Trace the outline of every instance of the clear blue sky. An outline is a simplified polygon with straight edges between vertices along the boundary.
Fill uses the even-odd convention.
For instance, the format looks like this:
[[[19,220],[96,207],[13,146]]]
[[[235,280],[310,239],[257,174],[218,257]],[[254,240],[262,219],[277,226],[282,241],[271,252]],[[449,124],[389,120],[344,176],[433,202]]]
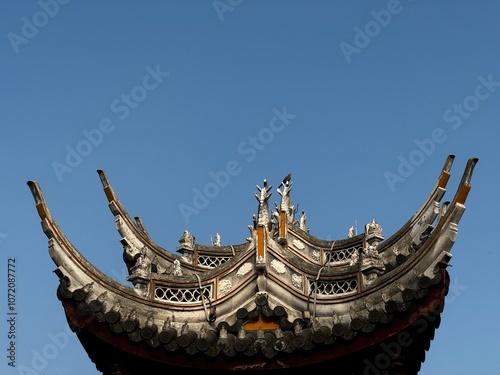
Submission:
[[[498,326],[499,254],[495,235],[499,209],[500,69],[500,1],[230,1],[8,1],[0,1],[0,125],[0,245],[1,253],[0,282],[2,374],[98,374],[74,335],[68,333],[62,307],[56,297],[57,280],[27,181],[38,180],[58,224],[84,256],[107,274],[126,284],[122,248],[96,170],[103,169],[130,215],[141,217],[154,241],[173,252],[183,231],[187,229],[204,245],[219,231],[223,245],[245,242],[252,214],[256,213],[255,185],[266,179],[275,187],[270,201],[280,201],[275,189],[285,175],[292,172],[294,204],[306,211],[311,234],[328,239],[344,238],[351,224],[363,225],[375,218],[387,238],[408,220],[431,190],[448,153],[457,155],[446,199],[452,198],[468,157],[479,157],[453,253],[450,291],[440,327],[423,364],[421,375],[500,374]],[[9,258],[16,258],[17,285],[16,368],[8,367],[6,271]],[[197,192],[210,195],[204,201]]]

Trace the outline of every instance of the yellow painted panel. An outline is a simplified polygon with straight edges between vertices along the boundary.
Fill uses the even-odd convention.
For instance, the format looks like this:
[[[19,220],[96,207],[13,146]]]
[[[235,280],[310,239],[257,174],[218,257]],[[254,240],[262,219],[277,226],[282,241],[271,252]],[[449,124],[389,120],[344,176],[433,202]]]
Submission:
[[[242,328],[246,331],[251,331],[255,330],[256,332],[260,328],[264,330],[275,330],[278,326],[279,325],[275,322],[263,320],[260,316],[258,321],[253,322],[249,322],[245,324],[244,324]]]
[[[444,188],[447,184],[448,181],[450,177],[450,173],[446,172],[444,172],[440,177],[438,185],[439,187]]]
[[[257,231],[258,242],[257,253],[258,258],[263,257],[264,257],[264,227],[262,226],[258,226]]]
[[[280,236],[281,238],[285,238],[286,234],[285,230],[286,228],[286,213],[283,211],[281,211],[280,214]]]

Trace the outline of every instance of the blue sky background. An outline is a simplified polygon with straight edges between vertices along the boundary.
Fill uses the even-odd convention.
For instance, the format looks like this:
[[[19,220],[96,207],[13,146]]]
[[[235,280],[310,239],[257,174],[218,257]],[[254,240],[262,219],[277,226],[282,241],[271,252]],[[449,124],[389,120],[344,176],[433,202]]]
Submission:
[[[0,1],[0,125],[0,247],[1,251],[0,330],[1,374],[98,374],[75,336],[69,333],[62,308],[56,297],[57,278],[27,181],[38,180],[58,224],[81,253],[102,271],[126,284],[122,248],[96,170],[104,169],[120,200],[132,216],[140,216],[154,241],[173,252],[184,229],[190,230],[198,243],[208,244],[218,231],[224,244],[245,243],[252,214],[257,213],[256,186],[266,178],[274,187],[270,202],[280,201],[276,189],[284,176],[292,172],[292,201],[306,212],[311,235],[327,239],[345,238],[351,225],[363,226],[374,218],[381,225],[386,239],[408,220],[432,189],[448,153],[456,155],[446,199],[452,199],[468,158],[479,157],[453,253],[450,290],[441,323],[420,374],[499,374],[498,269],[500,258],[497,244],[500,117],[500,2],[496,1],[219,1]],[[7,259],[16,258],[17,307],[16,369],[7,365]],[[213,191],[213,175],[231,171],[227,183]],[[195,206],[196,191],[208,191],[211,196],[202,206]],[[272,122],[278,112],[286,121]]]

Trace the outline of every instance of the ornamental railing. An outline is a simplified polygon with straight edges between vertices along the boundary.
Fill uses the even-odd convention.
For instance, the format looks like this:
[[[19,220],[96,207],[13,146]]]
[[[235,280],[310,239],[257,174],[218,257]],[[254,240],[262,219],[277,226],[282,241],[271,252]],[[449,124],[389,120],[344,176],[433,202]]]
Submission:
[[[165,302],[180,303],[190,304],[195,303],[199,303],[203,302],[203,298],[213,299],[213,284],[203,286],[201,289],[199,287],[181,288],[175,288],[162,285],[154,285],[154,295],[153,297],[155,301]]]
[[[327,259],[329,263],[346,262],[350,261],[353,256],[357,253],[362,250],[362,246],[358,246],[356,247],[352,247],[344,249],[331,251],[329,250],[325,250],[325,259]]]
[[[309,279],[309,287],[310,293],[315,294],[322,297],[330,297],[342,295],[358,291],[358,286],[359,286],[357,277],[352,277],[352,278],[337,280],[325,281],[327,280],[319,280]]]
[[[223,264],[232,258],[230,257],[220,257],[210,256],[200,255],[202,256],[198,256],[198,266],[204,267],[212,269],[217,267]]]

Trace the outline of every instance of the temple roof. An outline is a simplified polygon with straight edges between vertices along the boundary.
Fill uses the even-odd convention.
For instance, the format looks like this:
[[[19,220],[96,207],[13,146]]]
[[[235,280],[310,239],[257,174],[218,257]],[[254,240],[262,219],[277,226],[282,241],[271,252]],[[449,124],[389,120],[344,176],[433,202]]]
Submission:
[[[128,268],[130,285],[123,285],[99,271],[68,240],[54,220],[37,181],[29,181],[43,229],[49,240],[49,253],[55,264],[60,283],[57,292],[69,322],[98,369],[105,374],[134,374],[147,368],[153,371],[195,368],[206,373],[241,370],[275,370],[294,367],[311,369],[329,364],[350,373],[362,373],[372,366],[391,372],[417,373],[438,325],[449,282],[447,268],[452,256],[450,252],[457,235],[477,158],[469,159],[453,199],[442,203],[454,158],[449,155],[429,195],[412,217],[386,240],[381,226],[375,219],[366,224],[363,233],[357,234],[351,230],[346,238],[323,240],[310,234],[304,210],[298,216],[291,195],[293,183],[290,174],[283,178],[276,189],[282,201],[272,209],[267,205],[273,187],[267,180],[256,186],[257,212],[253,217],[246,240],[237,244],[223,246],[218,235],[210,246],[197,244],[193,235],[187,231],[181,233],[175,255],[152,241],[140,218],[132,218],[123,207],[102,169],[98,172],[123,248],[123,259]],[[398,348],[397,353],[389,356],[383,348]],[[380,355],[386,353],[387,361],[382,364]],[[353,358],[364,360],[353,366]]]

